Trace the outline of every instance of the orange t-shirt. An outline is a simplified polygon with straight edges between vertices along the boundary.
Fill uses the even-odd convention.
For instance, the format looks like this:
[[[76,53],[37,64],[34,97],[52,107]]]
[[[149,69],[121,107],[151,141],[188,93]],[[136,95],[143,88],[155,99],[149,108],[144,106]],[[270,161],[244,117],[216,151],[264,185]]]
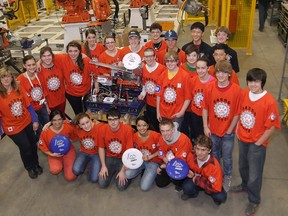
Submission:
[[[159,140],[159,148],[158,146],[159,152],[159,158],[163,159],[165,157],[169,160],[173,159],[173,157],[182,159],[186,162],[188,153],[192,151],[192,144],[190,140],[185,134],[181,133],[178,139],[175,143],[169,145],[164,141],[162,135],[161,138]]]
[[[70,139],[75,139],[75,135],[73,133],[73,127],[69,122],[65,121],[64,120],[62,130],[57,133],[55,132],[50,128],[47,130],[41,132],[40,138],[38,143],[38,147],[41,151],[46,152],[51,151],[50,149],[50,145],[51,139],[55,136],[59,134],[64,135]],[[70,150],[75,148],[74,147],[72,143],[71,144]]]
[[[22,88],[20,88],[20,94],[13,90],[10,93],[10,94],[5,97],[0,96],[0,116],[1,118],[3,131],[8,135],[11,135],[16,134],[23,130],[32,120],[29,112],[27,108],[29,105],[30,107],[30,101],[25,90]]]
[[[208,122],[211,133],[215,134],[220,137],[224,136],[228,129],[230,125],[232,120],[235,116],[239,115],[239,107],[241,92],[241,88],[237,85],[231,82],[226,88],[222,89],[219,88],[216,80],[215,82],[209,83],[206,87],[204,91],[204,96],[203,109],[206,109],[208,112]]]
[[[167,50],[164,50],[160,51],[156,54],[158,63],[165,65],[166,65],[165,59],[165,55],[167,52]],[[178,65],[184,64],[186,61],[186,55],[184,51],[178,48],[178,51],[177,51],[179,58],[179,63]]]
[[[48,104],[49,108],[53,108],[65,102],[66,101],[65,94],[65,89],[64,78],[63,74],[61,70],[55,66],[50,70],[41,66],[41,71],[38,75],[39,78],[42,85],[45,97]]]
[[[117,66],[120,61],[120,51],[121,50],[117,49],[117,52],[115,56],[113,56],[113,57],[107,54],[105,50],[99,57],[99,62],[105,63],[106,64],[113,65]],[[111,74],[111,69],[103,67],[99,67],[99,74]]]
[[[190,78],[187,72],[179,68],[179,69],[176,75],[170,80],[169,81],[168,74],[168,69],[165,70],[160,76],[158,80],[159,80],[159,86],[157,86],[157,90],[159,90],[155,93],[160,97],[160,114],[162,117],[169,118],[171,119],[174,114],[179,112],[184,104],[185,100],[191,100],[191,94],[189,84]]]
[[[240,85],[238,77],[235,71],[233,69],[232,71],[232,75],[231,73],[230,81],[238,85]],[[216,66],[212,65],[210,66],[209,67],[209,74],[215,77],[216,79],[215,67]]]
[[[156,93],[157,84],[159,77],[164,71],[167,68],[159,63],[157,67],[154,71],[150,73],[147,69],[147,65],[144,65],[143,69],[142,67],[142,82],[144,89],[145,87],[146,95],[146,103],[151,106],[156,108],[156,98],[155,91]]]
[[[80,141],[80,151],[85,153],[88,154],[98,154],[98,144],[99,128],[104,125],[103,123],[95,124],[94,122],[94,125],[90,131],[84,131],[84,130],[77,127],[74,128],[74,133],[76,136]]]
[[[122,47],[124,48],[120,49],[120,60],[122,61],[125,55],[129,53],[133,53],[130,48],[129,46],[125,46],[127,47]],[[146,48],[147,47],[143,46],[141,48],[137,53],[141,58],[142,60],[144,56],[144,51]]]
[[[198,76],[196,68],[195,69],[194,67],[192,72],[188,67],[187,62],[186,62],[182,64],[181,63],[180,68],[181,68],[187,72],[188,72],[191,78],[192,78],[196,76]]]
[[[99,130],[99,147],[107,149],[106,150],[106,156],[110,157],[121,158],[123,153],[128,149],[133,147],[133,129],[128,125],[126,125],[122,123],[120,123],[120,127],[117,131],[113,131],[111,130],[109,125],[107,124],[103,125]]]
[[[271,94],[267,93],[263,97],[256,101],[251,101],[249,97],[249,89],[243,90],[240,105],[240,117],[237,128],[237,134],[240,140],[244,142],[254,143],[259,140],[259,138],[263,135],[265,131],[269,129],[273,126],[276,128],[280,128],[280,119],[277,104],[275,100]],[[268,139],[262,144],[267,148],[268,143]]]
[[[160,41],[162,42],[162,43],[159,49],[155,49],[153,43],[153,41],[152,40],[148,41],[145,45],[144,44],[145,48],[150,48],[154,49],[156,56],[158,55],[156,54],[163,50],[166,50],[167,49],[167,45],[165,40]]]
[[[204,98],[204,91],[206,84],[215,81],[215,78],[212,76],[211,75],[207,82],[204,83],[200,81],[199,77],[198,76],[194,76],[191,81],[191,85],[192,99],[190,105],[191,105],[190,110],[194,113],[199,116],[202,116],[202,105]],[[188,108],[187,109],[188,111]]]
[[[134,146],[135,148],[139,149],[142,153],[144,155],[151,155],[158,151],[158,145],[159,139],[161,135],[155,131],[149,130],[149,136],[147,140],[143,142],[140,138],[138,132],[134,134],[133,138]],[[156,156],[150,160],[150,162],[161,163],[161,159],[160,158]]]
[[[90,63],[90,58],[87,57],[83,59],[84,64],[84,68],[82,72],[77,65],[72,61],[68,54],[56,54],[55,57],[55,65],[63,71],[66,88],[66,92],[71,95],[78,97],[83,96],[89,92],[90,91],[91,83],[91,78],[90,74],[93,73],[91,74],[97,75],[98,74],[98,70],[95,65],[91,64]]]
[[[95,49],[91,50],[90,49],[91,59],[99,59],[99,57],[106,49],[102,44],[98,43],[96,43],[96,45]],[[86,51],[84,46],[82,46],[82,53],[86,54],[87,55]]]
[[[36,111],[40,110],[44,105],[42,103],[40,106],[40,100],[44,99],[45,95],[43,90],[42,85],[39,78],[34,77],[34,79],[32,80],[29,78],[26,77],[28,76],[27,73],[21,73],[17,78],[18,81],[20,81],[20,85],[24,88],[31,101],[31,104],[35,110]],[[29,80],[30,79],[31,83],[30,84]]]
[[[209,194],[214,193],[218,193],[222,191],[223,177],[223,172],[219,163],[216,158],[215,159],[212,155],[201,167],[198,166],[197,157],[195,151],[191,152],[189,152],[187,158],[187,163],[190,169],[191,170],[197,175],[198,173],[198,175],[195,179],[195,184],[203,189]]]

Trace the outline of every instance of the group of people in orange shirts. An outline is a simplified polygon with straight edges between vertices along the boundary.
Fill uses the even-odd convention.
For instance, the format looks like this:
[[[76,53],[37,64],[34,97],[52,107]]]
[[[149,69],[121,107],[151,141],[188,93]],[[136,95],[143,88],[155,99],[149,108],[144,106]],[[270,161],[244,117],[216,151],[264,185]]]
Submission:
[[[229,190],[236,192],[248,191],[249,204],[245,214],[256,212],[260,202],[260,194],[265,156],[268,139],[274,130],[280,127],[278,109],[275,100],[264,88],[267,77],[266,72],[259,68],[254,68],[247,72],[246,81],[249,89],[241,90],[236,73],[239,69],[237,53],[225,43],[231,34],[226,27],[220,27],[215,31],[219,44],[211,47],[202,40],[205,27],[201,22],[194,22],[191,27],[192,42],[187,43],[181,49],[177,47],[177,33],[173,30],[167,30],[164,36],[165,40],[161,39],[162,27],[159,23],[153,23],[150,28],[151,40],[142,46],[140,34],[137,30],[131,30],[128,35],[130,45],[121,49],[116,48],[115,35],[109,34],[104,40],[104,46],[96,41],[96,32],[92,29],[86,30],[86,43],[82,47],[78,42],[72,41],[67,45],[65,54],[53,54],[51,47],[43,47],[40,52],[40,61],[29,55],[23,58],[24,72],[16,78],[8,68],[4,67],[0,69],[0,122],[4,132],[12,139],[19,148],[22,161],[31,178],[36,178],[44,172],[38,161],[37,147],[48,156],[49,169],[53,175],[64,171],[64,177],[70,182],[83,173],[90,161],[89,180],[98,183],[101,188],[107,187],[115,174],[117,188],[125,191],[133,178],[142,173],[140,186],[143,191],[150,190],[155,180],[157,186],[164,187],[173,182],[176,190],[184,190],[181,198],[185,200],[196,197],[201,190],[205,190],[218,205],[225,201]],[[131,127],[120,122],[121,114],[117,109],[111,108],[107,114],[108,124],[93,121],[82,106],[82,97],[92,91],[96,94],[99,90],[99,84],[95,78],[100,75],[110,76],[110,69],[96,66],[90,63],[91,60],[113,65],[122,65],[123,56],[130,52],[137,53],[143,60],[142,69],[143,87],[138,99],[147,101],[145,115],[138,118],[136,122],[137,133]],[[59,133],[68,137],[72,140],[80,140],[80,151],[77,155],[73,144],[66,155],[51,152],[49,145],[51,139]],[[180,181],[172,179],[166,173],[166,164],[175,157],[180,158],[187,162],[190,168],[187,178]],[[124,151],[134,147],[140,149],[143,154],[144,163],[137,170],[130,170],[122,164],[121,158]],[[241,184],[231,188],[232,170],[232,155],[236,132],[239,145],[239,169],[242,180]],[[76,115],[70,124],[65,118],[66,99],[69,101]]]

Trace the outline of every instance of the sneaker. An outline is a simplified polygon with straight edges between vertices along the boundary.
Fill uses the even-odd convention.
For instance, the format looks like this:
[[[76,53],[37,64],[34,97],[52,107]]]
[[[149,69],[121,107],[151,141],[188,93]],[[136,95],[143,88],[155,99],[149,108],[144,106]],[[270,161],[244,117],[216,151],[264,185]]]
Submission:
[[[235,193],[247,192],[247,189],[242,186],[242,184],[240,184],[235,186],[234,186],[230,188],[230,192]]]
[[[249,203],[245,211],[245,214],[248,216],[256,215],[254,214],[257,212],[259,205],[260,204],[250,203]]]
[[[213,202],[218,206],[220,206],[222,203],[223,202],[215,201]]]
[[[224,190],[227,192],[229,191],[231,186],[232,176],[224,176],[224,180],[223,185]]]
[[[31,179],[36,179],[38,176],[37,172],[35,170],[31,169],[32,170],[28,170],[28,174]]]
[[[177,192],[181,192],[183,190],[182,187],[178,186],[175,186],[175,191]]]
[[[34,169],[37,174],[40,175],[43,173],[43,168],[39,165],[37,165],[35,169]]]

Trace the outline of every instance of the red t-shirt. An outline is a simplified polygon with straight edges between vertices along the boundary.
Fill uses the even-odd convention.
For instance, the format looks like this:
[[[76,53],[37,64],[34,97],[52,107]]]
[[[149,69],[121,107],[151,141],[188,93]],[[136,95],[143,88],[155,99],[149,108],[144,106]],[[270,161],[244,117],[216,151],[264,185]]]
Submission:
[[[167,50],[164,50],[160,51],[156,54],[158,63],[165,65],[166,65],[165,59],[165,55],[167,52]],[[186,61],[186,55],[184,51],[180,49],[178,49],[179,64],[178,65],[184,64]]]
[[[263,135],[265,131],[269,129],[273,126],[276,128],[280,128],[280,119],[277,104],[275,100],[271,94],[267,93],[261,98],[256,101],[251,101],[249,97],[249,89],[244,89],[241,96],[240,109],[240,119],[238,123],[237,130],[237,134],[240,140],[244,142],[249,142],[254,143],[259,140],[259,138]],[[267,148],[268,143],[268,139],[262,144]]]
[[[149,130],[149,136],[147,140],[143,142],[140,138],[138,132],[134,134],[133,138],[134,146],[135,148],[139,149],[142,153],[144,155],[151,155],[158,151],[158,145],[159,139],[161,135],[155,131]],[[150,160],[150,162],[161,163],[161,159],[160,158],[156,156]]]
[[[23,87],[27,93],[28,97],[30,98],[31,104],[35,110],[36,111],[40,110],[43,106],[43,104],[40,105],[40,101],[45,97],[43,90],[42,85],[39,78],[37,79],[35,76],[33,80],[30,79],[31,83],[30,83],[28,78],[26,77],[29,76],[25,73],[21,73],[17,78],[18,82],[19,80],[20,82],[21,87]]]
[[[218,86],[217,80],[216,82],[208,83],[204,92],[204,96],[203,109],[206,109],[208,112],[208,122],[211,133],[215,134],[220,137],[224,136],[228,129],[230,125],[232,120],[235,116],[239,115],[239,107],[241,92],[241,88],[237,85],[231,82],[227,88],[221,89]]]
[[[133,53],[130,48],[129,46],[125,46],[127,47],[122,47],[124,48],[120,49],[120,60],[122,61],[125,55],[129,53]],[[144,56],[144,51],[146,48],[147,47],[143,46],[141,48],[137,53],[141,58],[142,60]]]
[[[52,130],[51,127],[47,130],[41,132],[40,138],[38,144],[39,149],[44,152],[52,151],[50,149],[50,143],[52,138],[57,135],[60,134],[64,135],[70,139],[75,139],[75,135],[73,133],[73,127],[69,122],[65,121],[64,120],[62,130],[58,132],[57,133]],[[73,144],[71,144],[70,150],[75,148],[74,147]]]
[[[237,74],[233,69],[232,71],[232,75],[231,73],[230,81],[238,85],[240,85],[239,80]],[[212,65],[210,66],[209,67],[209,74],[215,77],[216,79],[215,67],[216,66]]]
[[[180,111],[186,99],[187,100],[191,100],[191,94],[189,84],[190,78],[187,72],[179,68],[179,69],[176,75],[170,80],[169,81],[168,74],[168,69],[165,70],[160,76],[158,80],[159,80],[158,92],[156,93],[160,98],[160,114],[162,117],[169,118],[171,119],[174,114]]]
[[[82,72],[77,65],[72,61],[68,54],[56,54],[55,57],[55,65],[63,71],[65,82],[66,88],[66,92],[71,95],[78,97],[83,96],[89,92],[90,91],[91,83],[91,78],[90,74],[98,75],[98,70],[95,65],[91,64],[90,63],[90,58],[87,57],[83,59],[84,64],[84,68]]]
[[[157,84],[159,77],[164,71],[167,68],[159,63],[157,67],[152,73],[148,72],[147,67],[147,65],[144,65],[143,69],[142,67],[142,83],[145,88],[146,94],[146,103],[151,106],[156,108],[156,97],[155,93],[157,88]]]
[[[117,52],[115,56],[113,56],[113,57],[107,54],[105,50],[99,57],[99,62],[105,63],[106,64],[113,65],[117,66],[120,61],[120,51],[121,50],[117,49]],[[111,74],[111,69],[103,67],[99,67],[99,74]]]
[[[10,93],[10,94],[5,97],[0,96],[0,116],[1,118],[3,131],[8,135],[13,135],[18,133],[24,129],[30,122],[31,124],[31,117],[27,107],[30,106],[30,101],[25,90],[22,88],[20,88],[20,94],[13,90]]]
[[[187,62],[186,62],[182,64],[181,63],[180,68],[181,68],[187,72],[188,72],[188,73],[190,76],[192,78],[196,76],[198,76],[196,68],[195,69],[194,67],[192,72],[188,67]]]
[[[117,131],[113,131],[111,130],[109,125],[107,124],[103,125],[99,130],[99,147],[107,149],[106,150],[106,156],[111,157],[121,158],[123,153],[128,149],[133,147],[133,129],[128,125],[126,125],[122,123],[120,123],[120,127]]]
[[[96,43],[96,45],[95,49],[91,50],[90,49],[91,59],[99,59],[99,57],[106,49],[102,44],[98,43]],[[84,46],[82,46],[82,53],[86,54],[87,55],[86,51]]]
[[[153,43],[153,41],[152,40],[148,41],[145,45],[144,44],[145,48],[150,48],[154,49],[156,56],[158,55],[156,54],[163,50],[166,50],[167,49],[167,45],[165,40],[160,41],[162,42],[162,43],[159,49],[155,49]]]
[[[42,85],[42,86],[49,108],[53,108],[65,102],[66,101],[65,94],[65,89],[64,78],[63,74],[61,70],[55,66],[50,70],[41,66],[41,71],[38,75],[39,78]]]

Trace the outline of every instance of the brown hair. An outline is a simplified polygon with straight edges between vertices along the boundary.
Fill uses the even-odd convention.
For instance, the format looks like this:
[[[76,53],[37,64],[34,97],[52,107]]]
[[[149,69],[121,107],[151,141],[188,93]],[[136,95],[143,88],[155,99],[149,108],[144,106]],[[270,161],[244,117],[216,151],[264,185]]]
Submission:
[[[216,36],[219,32],[225,32],[226,33],[228,38],[230,37],[231,33],[228,28],[224,26],[221,26],[217,28],[215,32]]]
[[[79,54],[77,58],[76,62],[80,70],[83,71],[84,67],[84,64],[82,56],[82,52],[80,43],[79,43],[76,41],[71,41],[71,43],[70,41],[66,47],[66,51],[68,54],[69,47],[75,47],[79,50]]]
[[[220,72],[224,72],[229,74],[230,76],[232,73],[232,67],[230,63],[226,60],[222,60],[218,61],[215,65],[215,73]]]
[[[199,146],[203,147],[207,147],[210,151],[212,148],[213,144],[212,140],[208,137],[204,135],[199,135],[196,139],[196,143],[195,141],[196,145],[195,146],[199,145]]]
[[[74,125],[79,125],[80,120],[86,117],[90,119],[91,119],[89,115],[86,113],[83,112],[78,114],[72,119],[71,123]]]
[[[167,60],[169,60],[167,59],[171,57],[175,60],[178,61],[179,59],[178,53],[172,50],[170,51],[169,51],[165,54],[164,59]]]
[[[165,125],[169,125],[173,127],[174,127],[174,124],[172,120],[171,119],[163,118],[162,119],[159,124],[159,127]]]

